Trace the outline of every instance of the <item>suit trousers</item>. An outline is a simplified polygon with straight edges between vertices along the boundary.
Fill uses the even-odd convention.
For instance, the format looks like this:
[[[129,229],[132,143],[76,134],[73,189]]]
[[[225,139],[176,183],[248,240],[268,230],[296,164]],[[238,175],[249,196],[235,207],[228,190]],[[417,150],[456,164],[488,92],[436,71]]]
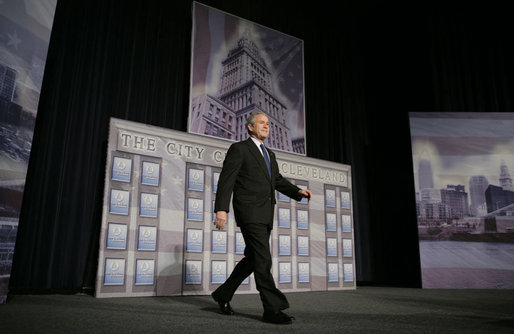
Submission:
[[[288,308],[289,304],[285,296],[281,291],[277,289],[271,272],[272,260],[270,250],[269,241],[271,230],[271,225],[255,223],[241,226],[241,230],[246,246],[244,253],[245,257],[239,262],[227,280],[215,292],[224,301],[230,301],[241,282],[253,272],[257,289],[266,312],[276,312]]]

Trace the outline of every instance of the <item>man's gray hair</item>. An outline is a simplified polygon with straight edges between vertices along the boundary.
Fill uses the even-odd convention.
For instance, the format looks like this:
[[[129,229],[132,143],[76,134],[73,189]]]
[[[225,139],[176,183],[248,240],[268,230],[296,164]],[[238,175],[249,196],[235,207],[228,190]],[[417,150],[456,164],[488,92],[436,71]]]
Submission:
[[[266,116],[268,115],[264,112],[258,111],[260,112],[253,112],[249,114],[246,120],[246,127],[249,135],[251,135],[250,131],[248,127],[248,125],[250,125],[254,126],[256,116],[261,115],[261,114]]]

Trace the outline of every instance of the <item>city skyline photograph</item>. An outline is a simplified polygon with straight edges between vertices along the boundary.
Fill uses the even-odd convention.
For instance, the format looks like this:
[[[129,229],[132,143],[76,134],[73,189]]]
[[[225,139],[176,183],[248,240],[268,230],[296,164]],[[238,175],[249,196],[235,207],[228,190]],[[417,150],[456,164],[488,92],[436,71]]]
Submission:
[[[510,288],[514,285],[512,247],[514,240],[514,191],[511,174],[514,170],[514,113],[410,113],[410,126],[416,199],[416,209],[423,288]]]
[[[468,190],[470,178],[474,176],[485,176],[490,184],[500,185],[500,168],[503,163],[512,176],[514,172],[514,123],[514,113],[488,113],[490,119],[483,118],[481,113],[438,113],[436,118],[428,118],[425,113],[411,113],[410,123],[411,127],[412,150],[416,192],[420,191],[419,176],[420,161],[429,161],[432,172],[434,189],[442,189],[449,185],[464,185]]]

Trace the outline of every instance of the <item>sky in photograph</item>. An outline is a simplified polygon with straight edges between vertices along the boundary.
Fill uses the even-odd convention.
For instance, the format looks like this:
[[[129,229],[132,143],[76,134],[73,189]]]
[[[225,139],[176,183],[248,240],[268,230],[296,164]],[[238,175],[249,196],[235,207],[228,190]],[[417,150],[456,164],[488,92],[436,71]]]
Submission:
[[[416,191],[418,191],[418,168],[420,160],[430,160],[434,179],[434,187],[438,189],[445,188],[447,184],[460,184],[465,186],[466,191],[469,191],[469,176],[480,175],[485,176],[490,184],[499,185],[500,166],[504,161],[513,177],[514,175],[514,113],[410,113],[410,124],[413,159],[413,166],[416,185]]]

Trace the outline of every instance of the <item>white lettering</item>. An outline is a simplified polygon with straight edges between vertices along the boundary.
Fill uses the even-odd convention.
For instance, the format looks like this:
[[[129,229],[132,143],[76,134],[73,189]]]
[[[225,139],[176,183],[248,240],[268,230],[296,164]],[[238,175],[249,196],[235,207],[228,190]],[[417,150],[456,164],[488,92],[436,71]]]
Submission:
[[[203,159],[202,157],[203,151],[204,153],[204,148],[202,147],[195,147],[197,152],[197,156],[198,160],[202,160]]]
[[[223,152],[222,152],[218,150],[216,150],[217,151],[214,151],[213,155],[213,159],[217,162],[219,162],[217,163],[223,162],[224,158],[224,156]]]
[[[156,150],[155,145],[155,139],[151,138],[149,138],[147,142],[147,150],[151,151],[155,151]]]
[[[123,146],[127,147],[129,146],[128,141],[131,137],[131,135],[127,134],[121,134],[122,138],[124,139],[123,144]]]

